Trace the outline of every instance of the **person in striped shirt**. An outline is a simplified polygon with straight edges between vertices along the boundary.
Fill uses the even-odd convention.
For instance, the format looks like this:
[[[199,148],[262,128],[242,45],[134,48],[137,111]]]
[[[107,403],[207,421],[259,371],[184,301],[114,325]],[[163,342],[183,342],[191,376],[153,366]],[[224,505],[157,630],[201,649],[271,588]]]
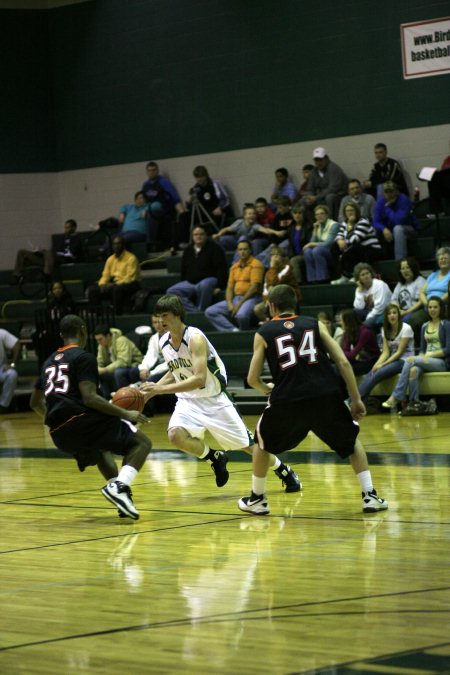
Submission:
[[[382,249],[375,230],[367,219],[361,217],[361,212],[357,204],[347,203],[344,208],[344,220],[340,225],[334,242],[332,246],[332,253],[336,260],[341,276],[330,283],[335,284],[349,283],[355,266],[358,262],[367,262],[372,263],[382,257]]]

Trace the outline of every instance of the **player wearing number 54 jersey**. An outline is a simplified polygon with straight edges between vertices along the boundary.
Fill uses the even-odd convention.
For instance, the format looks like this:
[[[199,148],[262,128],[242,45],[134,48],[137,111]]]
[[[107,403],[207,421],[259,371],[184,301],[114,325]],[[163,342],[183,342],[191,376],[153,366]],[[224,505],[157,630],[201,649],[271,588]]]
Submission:
[[[295,313],[296,297],[291,287],[282,284],[272,288],[268,297],[272,320],[261,327],[255,336],[253,354],[248,376],[248,383],[260,392],[270,395],[270,400],[257,425],[256,436],[257,445],[253,453],[252,494],[239,500],[238,505],[241,510],[260,515],[270,513],[265,491],[265,480],[268,464],[268,453],[278,454],[294,448],[312,431],[342,458],[349,458],[361,486],[363,500],[362,507],[364,512],[373,512],[386,509],[388,505],[386,501],[378,497],[374,489],[364,448],[357,438],[359,431],[358,419],[366,413],[360,397],[353,371],[341,348],[318,322],[308,317],[300,317]],[[351,411],[347,408],[340,393],[339,381],[332,368],[330,357],[335,362],[352,398]],[[265,358],[267,359],[274,383],[270,386],[261,379]]]
[[[132,501],[130,484],[145,460],[151,448],[150,440],[130,423],[149,421],[137,411],[125,410],[111,404],[98,394],[98,370],[95,356],[84,349],[87,338],[86,326],[80,317],[68,314],[60,321],[60,332],[65,345],[50,356],[43,366],[42,372],[30,401],[31,407],[45,419],[54,443],[61,450],[74,456],[81,472],[89,465],[96,465],[108,483],[102,490],[103,495],[118,507],[121,515],[137,520],[139,515]],[[123,464],[119,473],[112,453],[123,455]]]
[[[216,478],[217,487],[223,487],[230,477],[226,466],[228,459],[224,450],[242,450],[252,454],[253,438],[226,391],[227,376],[225,367],[214,346],[199,329],[184,325],[185,310],[179,296],[167,294],[159,299],[153,311],[159,315],[165,332],[160,339],[160,347],[169,370],[157,383],[146,383],[141,388],[149,397],[169,393],[176,394],[178,400],[168,426],[168,438],[178,449],[210,462]],[[269,456],[268,462],[286,487],[286,492],[297,492],[301,487],[299,479],[291,469],[274,456]],[[223,450],[211,450],[204,440],[206,430],[210,433]]]

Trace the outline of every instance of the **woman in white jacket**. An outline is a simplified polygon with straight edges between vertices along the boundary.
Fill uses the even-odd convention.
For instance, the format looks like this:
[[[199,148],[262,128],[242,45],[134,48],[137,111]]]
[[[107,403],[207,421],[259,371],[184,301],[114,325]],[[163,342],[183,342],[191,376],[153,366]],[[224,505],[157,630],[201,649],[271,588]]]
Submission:
[[[389,303],[391,299],[391,292],[387,284],[379,279],[375,278],[375,273],[370,264],[361,262],[357,264],[354,269],[353,275],[357,285],[353,306],[365,325],[377,330],[383,322],[385,308]]]

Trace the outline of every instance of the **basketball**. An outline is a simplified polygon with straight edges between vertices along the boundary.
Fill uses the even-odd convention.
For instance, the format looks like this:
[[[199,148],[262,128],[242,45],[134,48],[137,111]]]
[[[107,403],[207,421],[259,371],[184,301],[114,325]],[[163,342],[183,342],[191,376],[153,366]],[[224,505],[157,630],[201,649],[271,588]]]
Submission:
[[[113,404],[127,410],[136,410],[142,413],[145,403],[144,395],[137,388],[131,387],[121,387],[114,395],[112,399]]]

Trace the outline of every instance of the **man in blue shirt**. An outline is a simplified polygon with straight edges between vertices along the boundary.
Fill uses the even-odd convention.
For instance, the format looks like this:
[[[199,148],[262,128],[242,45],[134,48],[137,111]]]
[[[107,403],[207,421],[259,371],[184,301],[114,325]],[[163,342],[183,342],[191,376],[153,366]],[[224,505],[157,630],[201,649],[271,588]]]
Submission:
[[[125,243],[138,242],[143,242],[147,241],[148,233],[148,227],[147,216],[148,210],[144,193],[145,192],[139,191],[134,194],[134,204],[126,204],[121,207],[118,219],[122,226],[120,232],[124,239]]]
[[[399,192],[398,188],[393,181],[388,181],[383,184],[383,195],[377,199],[375,206],[373,220],[373,225],[382,241],[389,243],[394,242],[394,256],[397,261],[408,256],[407,239],[417,238],[418,223],[412,211],[412,204],[409,197]]]
[[[152,161],[147,163],[146,168],[148,178],[141,187],[147,201],[149,227],[150,233],[150,242],[154,243],[159,235],[167,242],[171,241],[173,237],[172,228],[174,224],[170,222],[176,211],[177,216],[184,213],[185,209],[183,204],[175,187],[168,179],[163,176],[159,175],[159,168],[156,162]],[[165,232],[160,231],[160,225],[166,225]]]

